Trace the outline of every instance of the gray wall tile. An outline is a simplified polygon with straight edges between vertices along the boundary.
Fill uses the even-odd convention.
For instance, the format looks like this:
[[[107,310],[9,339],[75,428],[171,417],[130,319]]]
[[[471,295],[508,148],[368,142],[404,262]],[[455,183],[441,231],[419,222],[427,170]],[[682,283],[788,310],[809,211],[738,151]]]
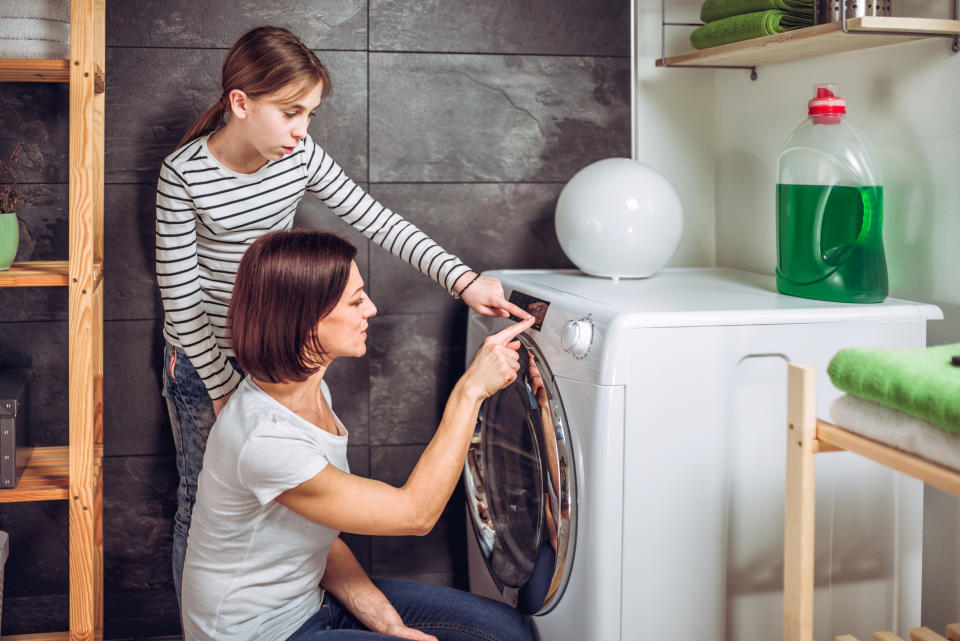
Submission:
[[[171,576],[172,516],[176,508],[176,489],[178,481],[174,456],[108,456],[104,463],[104,526],[105,614],[107,639],[131,635],[139,636],[149,632],[150,636],[179,632],[179,613]]]
[[[32,377],[28,390],[29,397],[26,404],[29,414],[27,425],[30,444],[37,446],[66,445],[68,441],[68,395],[67,390],[68,358],[67,322],[17,322],[0,324],[0,369],[30,369]]]
[[[174,149],[197,117],[218,100],[220,93],[220,73],[225,51],[205,49],[168,49],[112,48],[107,51],[107,64],[110,71],[110,90],[106,94],[106,137],[109,142],[106,153],[106,182],[138,182],[156,185],[161,163]],[[366,176],[366,131],[363,120],[366,109],[366,54],[353,52],[317,52],[330,70],[333,92],[325,101],[310,127],[310,133],[344,168],[351,177],[363,181]]]
[[[19,141],[23,140],[23,149],[19,155],[21,178],[27,183],[66,183],[68,179],[68,135],[69,90],[65,83],[4,83],[0,92],[0,112],[3,118],[3,126],[0,130],[0,158],[8,161]]]
[[[573,267],[558,244],[554,227],[554,211],[561,184],[374,184],[370,190],[377,198],[405,216],[436,241],[475,270],[503,268],[562,268]],[[434,283],[411,268],[404,268],[398,259],[378,250],[371,253],[371,292],[382,313],[442,312],[462,314],[466,308]]]
[[[626,59],[519,56],[407,54],[376,54],[370,56],[370,182],[461,182],[566,181],[580,168],[605,157],[630,155],[630,102],[629,63]]]
[[[438,424],[449,393],[463,369],[465,330],[465,316],[441,314],[408,314],[377,317],[371,320],[368,342],[368,353],[371,359],[371,420],[370,441],[372,445],[403,445],[428,443]],[[384,473],[374,462],[371,470],[378,478]]]
[[[66,260],[68,256],[67,185],[35,183],[25,186],[23,206],[18,213],[19,233],[19,246],[15,260],[19,261],[34,260]],[[41,288],[0,288],[0,321],[20,321],[65,320],[67,316],[67,291],[65,287],[45,287]]]
[[[426,580],[444,585],[454,585],[455,577],[465,544],[463,537],[463,497],[458,485],[450,502],[434,528],[426,536],[391,536],[373,537],[371,543],[371,571],[373,576]],[[371,448],[371,463],[375,478],[399,487],[405,482],[421,456],[424,447],[420,445],[406,446],[376,446]]]
[[[161,396],[162,382],[162,355],[163,345],[161,333],[162,322],[154,319],[139,321],[107,321],[104,325],[104,439],[106,454],[111,456],[168,453],[174,450],[165,402]]]
[[[12,597],[5,594],[3,599],[2,636],[38,633],[48,633],[52,630],[66,630],[69,625],[69,599],[66,593],[59,594],[21,597]]]
[[[367,9],[365,0],[325,0],[321,3],[311,0],[290,0],[280,3],[270,0],[253,0],[240,3],[223,0],[174,0],[163,2],[132,3],[125,0],[108,0],[107,5],[107,45],[130,46],[201,48],[229,48],[238,37],[251,28],[264,25],[270,25],[288,28],[311,48],[362,49],[366,47]]]
[[[370,0],[370,46],[372,50],[394,51],[470,52],[581,55],[629,55],[629,3],[616,0],[526,0],[522,2],[478,2],[466,0]]]
[[[104,315],[107,320],[142,319],[154,319],[162,316],[162,306],[156,280],[155,263],[155,215],[156,184],[110,184],[105,187],[104,290]]]

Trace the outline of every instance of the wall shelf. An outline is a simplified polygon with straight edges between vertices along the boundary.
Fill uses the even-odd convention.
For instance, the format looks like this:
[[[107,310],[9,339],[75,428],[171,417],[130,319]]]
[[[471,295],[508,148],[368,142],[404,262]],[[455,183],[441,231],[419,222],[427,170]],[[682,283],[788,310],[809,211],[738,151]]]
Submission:
[[[861,17],[847,20],[847,27],[851,32],[845,34],[840,23],[829,23],[728,44],[656,60],[656,67],[685,66],[710,67],[714,66],[751,67],[905,42],[931,37],[960,36],[960,20],[887,17]]]

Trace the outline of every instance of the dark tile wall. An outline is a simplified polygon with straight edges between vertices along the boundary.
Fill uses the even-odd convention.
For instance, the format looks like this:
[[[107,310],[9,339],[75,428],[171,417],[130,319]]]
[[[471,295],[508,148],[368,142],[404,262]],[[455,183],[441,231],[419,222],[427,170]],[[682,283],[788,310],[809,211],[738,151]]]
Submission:
[[[515,0],[490,4],[468,0],[254,0],[242,3],[212,0],[136,3],[107,0],[105,439],[105,501],[106,637],[168,635],[179,630],[169,571],[170,527],[175,501],[176,474],[165,408],[160,396],[161,308],[153,274],[154,192],[159,164],[198,114],[219,97],[219,71],[226,48],[248,28],[266,23],[289,27],[320,55],[331,71],[334,90],[311,127],[311,134],[358,182],[477,269],[570,266],[553,235],[553,210],[562,185],[580,168],[600,158],[629,155],[629,4],[615,0]],[[297,224],[340,232],[360,247],[358,262],[380,313],[372,322],[368,357],[334,365],[329,375],[336,409],[352,431],[350,459],[353,471],[397,484],[404,482],[440,418],[445,398],[463,368],[466,309],[436,286],[336,220],[320,202],[307,197],[302,204]],[[67,257],[67,91],[65,85],[0,84],[0,154],[9,153],[20,136],[26,141],[23,170],[31,192],[21,217],[20,260]],[[28,633],[66,626],[66,508],[59,504],[0,506],[0,527],[12,534],[12,552],[6,567],[2,634]],[[33,367],[35,409],[29,429],[35,445],[66,443],[66,295],[59,289],[0,290],[0,367]],[[436,529],[427,537],[346,537],[365,568],[373,575],[414,577],[452,585],[465,586],[464,526],[459,489]]]

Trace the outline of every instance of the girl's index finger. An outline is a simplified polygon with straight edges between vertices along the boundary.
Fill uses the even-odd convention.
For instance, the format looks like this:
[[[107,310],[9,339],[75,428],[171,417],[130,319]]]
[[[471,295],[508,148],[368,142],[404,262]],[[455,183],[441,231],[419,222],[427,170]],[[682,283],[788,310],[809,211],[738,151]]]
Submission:
[[[497,342],[504,343],[508,342],[533,325],[536,318],[532,316],[526,319],[509,326],[493,335],[492,336]]]

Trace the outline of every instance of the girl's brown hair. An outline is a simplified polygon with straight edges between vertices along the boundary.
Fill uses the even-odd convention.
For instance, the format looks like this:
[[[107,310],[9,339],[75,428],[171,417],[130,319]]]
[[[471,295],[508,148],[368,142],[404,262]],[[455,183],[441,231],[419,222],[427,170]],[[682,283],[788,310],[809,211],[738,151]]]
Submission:
[[[221,87],[222,91],[219,101],[204,112],[191,127],[180,142],[178,148],[195,139],[215,131],[222,126],[229,109],[229,93],[238,88],[252,98],[259,98],[273,93],[291,85],[302,84],[312,88],[319,83],[323,87],[321,96],[326,97],[331,89],[331,82],[327,69],[311,50],[289,31],[280,27],[264,26],[250,30],[237,40],[227,54],[222,67]]]
[[[242,257],[237,273],[227,319],[232,349],[242,370],[256,379],[274,383],[303,381],[323,366],[325,353],[316,333],[318,323],[333,310],[345,290],[356,248],[349,242],[335,235],[311,230],[269,232],[255,241]]]

